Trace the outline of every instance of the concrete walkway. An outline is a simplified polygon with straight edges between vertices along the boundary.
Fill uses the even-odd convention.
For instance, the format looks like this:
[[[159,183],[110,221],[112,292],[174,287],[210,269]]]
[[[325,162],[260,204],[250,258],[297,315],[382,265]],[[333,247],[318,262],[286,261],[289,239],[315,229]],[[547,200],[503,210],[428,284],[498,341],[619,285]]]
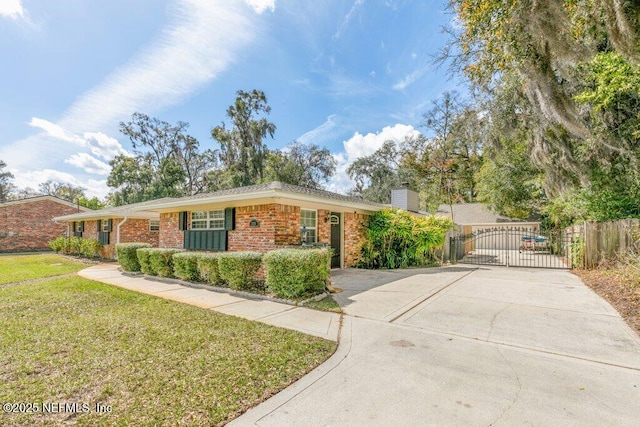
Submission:
[[[86,278],[147,294],[212,310],[222,313],[302,332],[311,335],[334,341],[338,340],[340,325],[340,315],[336,313],[325,312],[261,299],[253,299],[236,296],[231,293],[219,292],[206,289],[199,289],[139,276],[132,276],[121,273],[116,264],[101,264],[79,271],[79,275]]]
[[[312,425],[528,425],[637,426],[640,414],[640,340],[613,308],[568,271],[493,267],[457,267],[383,272],[347,270],[333,274],[333,283],[345,291],[335,297],[346,311],[339,349],[327,362],[285,390],[233,421],[230,425]]]

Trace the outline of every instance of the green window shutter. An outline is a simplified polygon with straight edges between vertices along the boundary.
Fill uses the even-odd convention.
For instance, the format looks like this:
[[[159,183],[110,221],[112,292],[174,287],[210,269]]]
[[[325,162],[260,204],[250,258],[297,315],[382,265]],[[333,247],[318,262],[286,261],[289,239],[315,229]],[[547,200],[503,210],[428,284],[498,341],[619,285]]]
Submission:
[[[82,232],[84,232],[85,222],[86,221],[80,221],[80,227],[79,231]]]
[[[98,233],[102,232],[102,220],[97,220],[97,231]]]
[[[187,230],[188,228],[187,224],[188,216],[188,212],[184,211],[179,213],[179,230]]]
[[[108,219],[107,222],[107,228],[108,226],[107,232],[111,232],[112,231],[113,219]]]
[[[73,221],[72,224],[72,232],[74,232],[74,234],[77,230],[77,222]]]
[[[225,230],[234,230],[235,228],[235,208],[226,208],[225,211]]]

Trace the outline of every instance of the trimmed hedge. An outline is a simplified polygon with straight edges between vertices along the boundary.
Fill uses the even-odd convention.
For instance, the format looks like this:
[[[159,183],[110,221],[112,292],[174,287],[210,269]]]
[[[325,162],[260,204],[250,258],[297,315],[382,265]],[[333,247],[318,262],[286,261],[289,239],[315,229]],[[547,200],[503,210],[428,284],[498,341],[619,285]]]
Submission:
[[[184,252],[184,249],[156,248],[152,248],[149,253],[149,260],[151,268],[155,275],[162,277],[173,277],[174,273],[173,264],[173,255],[179,252]]]
[[[198,269],[198,259],[200,254],[196,252],[179,252],[172,255],[173,267],[173,271],[175,276],[181,279],[189,281],[196,281],[201,278]]]
[[[220,275],[219,266],[218,262],[221,255],[220,253],[198,253],[197,260],[197,268],[200,278],[206,282],[213,285],[220,286],[226,285]]]
[[[144,248],[149,248],[152,246],[147,243],[121,243],[116,245],[117,258],[120,265],[124,271],[133,272],[137,272],[141,271],[141,267],[136,253],[137,249]]]
[[[136,256],[138,260],[140,267],[140,271],[145,274],[152,275],[156,275],[156,273],[153,269],[150,260],[151,251],[155,248],[137,248],[136,251]]]
[[[266,273],[266,282],[269,290],[279,297],[286,298],[300,298],[319,294],[324,291],[330,275],[330,267],[331,251],[327,249],[283,249],[269,252],[263,256]]]
[[[221,253],[218,259],[219,272],[222,279],[229,283],[230,288],[236,290],[249,290],[255,287],[255,275],[260,268],[262,263],[262,253],[246,251],[242,252]]]

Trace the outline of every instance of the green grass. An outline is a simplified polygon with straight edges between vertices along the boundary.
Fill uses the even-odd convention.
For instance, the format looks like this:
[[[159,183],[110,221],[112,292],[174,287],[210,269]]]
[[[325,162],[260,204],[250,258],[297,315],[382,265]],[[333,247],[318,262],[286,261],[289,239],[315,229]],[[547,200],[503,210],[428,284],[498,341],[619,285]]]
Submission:
[[[35,255],[6,255],[0,256],[0,285],[10,283],[45,277],[49,277],[64,274],[73,273],[88,267],[87,264],[69,259],[59,255],[51,254],[39,254]]]
[[[41,402],[86,403],[93,409],[97,403],[111,406],[111,413],[59,414],[0,414],[0,421],[6,425],[58,425],[70,422],[80,425],[214,425],[223,423],[288,385],[328,358],[335,350],[336,344],[322,339],[114,287],[74,276],[0,289],[0,402]]]
[[[324,298],[318,301],[310,301],[304,304],[305,306],[316,309],[326,311],[341,313],[342,311],[341,307],[337,304],[331,295],[329,295]]]

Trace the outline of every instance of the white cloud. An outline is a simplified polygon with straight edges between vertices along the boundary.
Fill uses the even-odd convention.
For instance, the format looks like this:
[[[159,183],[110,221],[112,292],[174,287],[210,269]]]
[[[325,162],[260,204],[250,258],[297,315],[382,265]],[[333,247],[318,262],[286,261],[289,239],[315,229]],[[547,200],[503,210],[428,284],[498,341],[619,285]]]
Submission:
[[[392,86],[394,90],[403,90],[412,84],[425,74],[429,67],[423,67],[413,71],[413,72],[407,75],[398,82]]]
[[[74,139],[66,133],[64,129],[60,126],[53,123],[47,120],[35,117],[32,117],[31,121],[27,124],[30,126],[44,130],[49,136],[62,140],[70,142],[74,142]]]
[[[407,137],[416,136],[420,133],[412,126],[398,123],[396,125],[384,127],[380,132],[363,135],[357,132],[350,138],[343,142],[344,151],[334,155],[337,164],[336,173],[330,180],[327,186],[328,190],[344,194],[350,190],[355,183],[349,177],[346,171],[350,164],[361,157],[373,154],[377,150],[387,141],[401,142]]]
[[[26,18],[26,13],[24,8],[23,8],[21,0],[0,0],[0,16],[7,17],[16,20],[20,18]]]
[[[106,160],[110,160],[120,154],[127,155],[131,155],[117,140],[101,132],[84,132],[83,137],[87,144],[93,154]]]
[[[243,3],[220,0],[180,0],[170,11],[170,25],[148,46],[140,50],[130,62],[115,70],[101,83],[81,96],[65,113],[59,125],[76,133],[101,130],[128,117],[135,111],[153,112],[180,102],[201,88],[223,71],[234,61],[237,52],[250,43],[259,31],[259,25]],[[270,1],[254,1],[266,9],[272,7]]]
[[[86,153],[79,153],[73,155],[69,158],[65,159],[65,163],[73,165],[82,169],[86,172],[92,174],[104,175],[105,176],[109,174],[111,170],[109,165],[101,161]]]
[[[297,141],[303,144],[312,144],[314,143],[320,145],[322,141],[326,140],[326,139],[331,137],[332,131],[337,127],[336,118],[336,114],[327,117],[326,121],[319,126],[314,129],[309,131],[297,138]]]
[[[340,38],[353,18],[353,16],[356,12],[359,7],[364,3],[364,0],[356,0],[352,5],[351,9],[349,11],[345,16],[340,26],[337,31],[332,38],[336,39]]]
[[[94,155],[106,160],[110,160],[120,154],[131,155],[117,140],[101,132],[84,132],[82,136],[76,135],[69,132],[61,126],[44,119],[33,117],[29,123],[30,126],[44,130],[47,136],[60,141],[69,142],[79,146],[88,148]]]
[[[14,174],[15,178],[13,182],[17,187],[23,189],[28,187],[37,190],[39,185],[47,181],[51,181],[68,184],[86,189],[85,193],[89,198],[96,197],[102,199],[108,194],[109,190],[105,180],[97,180],[93,179],[81,180],[75,176],[68,173],[52,169],[47,169],[23,172],[15,168],[9,170]]]
[[[276,0],[245,0],[247,4],[253,8],[256,13],[261,14],[267,9],[272,12],[275,10],[275,6]]]

